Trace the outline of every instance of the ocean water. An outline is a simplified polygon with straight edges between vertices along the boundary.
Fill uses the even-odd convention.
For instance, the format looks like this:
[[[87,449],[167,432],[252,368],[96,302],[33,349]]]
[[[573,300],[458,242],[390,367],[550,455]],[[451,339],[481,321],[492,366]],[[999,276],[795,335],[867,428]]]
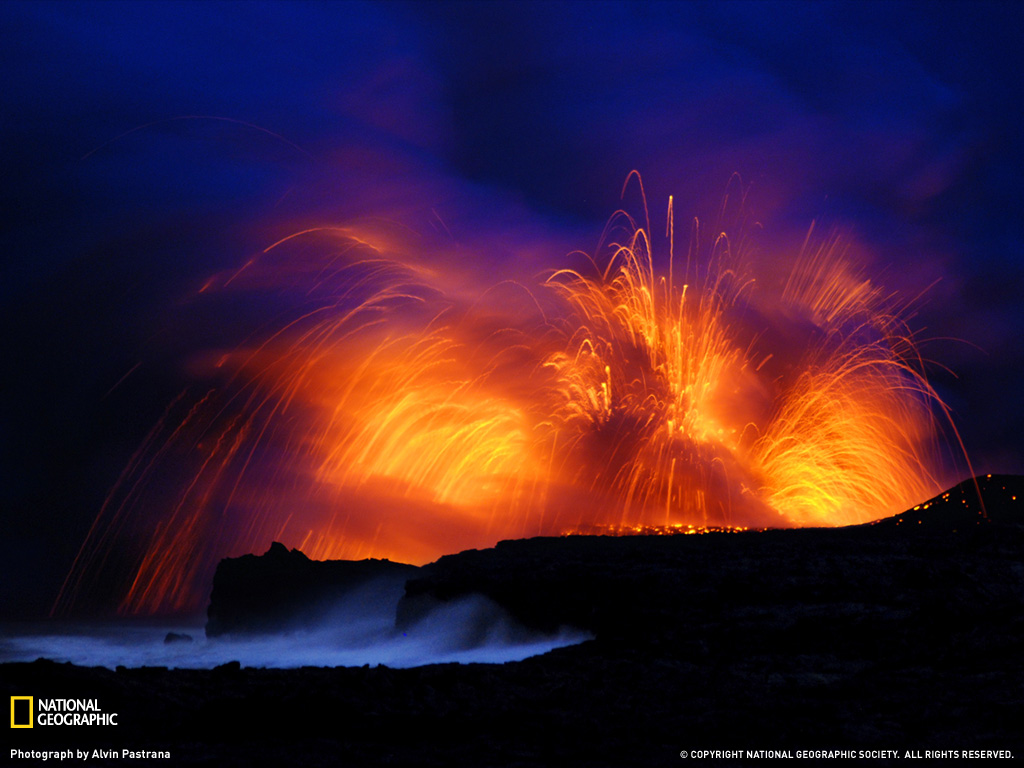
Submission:
[[[124,620],[86,623],[58,621],[4,625],[0,630],[0,662],[27,661],[43,658],[85,666],[118,667],[163,666],[173,668],[209,668],[236,660],[244,667],[290,668],[305,666],[369,666],[409,667],[446,662],[475,663],[500,663],[516,661],[593,638],[589,633],[567,628],[550,635],[528,630],[509,617],[499,606],[479,596],[441,605],[413,626],[396,629],[392,604],[362,601],[357,597],[331,607],[316,623],[282,628],[277,634],[205,637],[203,618],[163,623],[150,620]],[[164,642],[169,632],[190,635],[191,642]]]

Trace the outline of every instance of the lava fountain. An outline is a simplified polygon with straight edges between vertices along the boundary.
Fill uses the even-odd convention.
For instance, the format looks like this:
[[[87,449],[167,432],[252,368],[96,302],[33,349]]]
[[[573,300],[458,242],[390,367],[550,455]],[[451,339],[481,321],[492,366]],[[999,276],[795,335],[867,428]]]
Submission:
[[[735,252],[725,233],[704,246],[695,231],[684,259],[676,259],[671,199],[667,232],[667,269],[659,269],[649,229],[620,211],[612,218],[598,252],[540,277],[488,284],[462,263],[378,226],[318,228],[292,234],[230,274],[213,275],[199,291],[205,302],[237,293],[266,303],[266,326],[230,350],[205,350],[190,362],[197,385],[173,402],[124,471],[96,519],[53,608],[64,613],[101,583],[117,593],[122,614],[154,614],[198,609],[218,559],[264,549],[275,539],[317,558],[383,557],[419,564],[460,549],[491,545],[501,539],[589,530],[613,531],[852,524],[894,514],[937,492],[944,480],[942,431],[947,411],[926,379],[924,362],[906,321],[909,307],[855,270],[839,238],[809,239],[778,279],[778,263],[766,266]]]

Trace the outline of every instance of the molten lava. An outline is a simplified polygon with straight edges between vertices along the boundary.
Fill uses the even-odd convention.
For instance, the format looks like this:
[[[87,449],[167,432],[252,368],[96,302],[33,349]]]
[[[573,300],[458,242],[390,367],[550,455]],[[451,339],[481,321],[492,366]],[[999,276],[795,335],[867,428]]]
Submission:
[[[893,514],[938,491],[943,478],[939,425],[946,411],[930,386],[901,305],[853,269],[836,239],[805,248],[780,282],[732,252],[727,236],[675,263],[670,206],[667,270],[658,270],[649,232],[621,213],[612,221],[624,235],[578,267],[558,269],[544,278],[488,285],[457,265],[369,229],[316,229],[285,238],[232,274],[213,276],[201,289],[204,301],[237,292],[267,301],[272,328],[229,351],[211,351],[194,362],[201,391],[174,401],[125,471],[93,526],[54,609],[67,610],[81,593],[99,583],[119,584],[121,613],[189,611],[201,605],[218,559],[264,549],[275,539],[317,558],[383,557],[414,563],[504,539],[579,530],[628,531],[851,524]]]

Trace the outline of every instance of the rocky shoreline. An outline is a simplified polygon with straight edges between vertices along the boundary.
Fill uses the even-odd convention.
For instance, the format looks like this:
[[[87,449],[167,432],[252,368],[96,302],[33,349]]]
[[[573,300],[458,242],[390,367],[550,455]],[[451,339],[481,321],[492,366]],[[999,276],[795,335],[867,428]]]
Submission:
[[[233,663],[210,670],[84,668],[44,661],[0,665],[0,682],[8,695],[91,696],[121,715],[117,728],[41,728],[16,732],[18,746],[169,750],[172,765],[656,765],[676,762],[684,750],[945,750],[986,749],[1024,752],[1024,516],[1024,477],[980,478],[985,509],[968,483],[916,509],[874,525],[845,528],[648,537],[574,537],[503,542],[493,549],[451,555],[412,573],[397,618],[411,625],[429,606],[471,593],[484,594],[531,628],[573,625],[593,632],[595,640],[515,663],[354,668],[249,669]],[[744,758],[724,758],[724,763],[754,764]]]

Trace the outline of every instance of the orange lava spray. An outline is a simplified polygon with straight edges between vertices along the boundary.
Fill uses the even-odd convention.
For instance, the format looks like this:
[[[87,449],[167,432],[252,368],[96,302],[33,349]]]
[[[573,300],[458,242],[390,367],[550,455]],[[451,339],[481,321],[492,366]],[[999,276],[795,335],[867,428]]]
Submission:
[[[203,393],[176,400],[127,468],[98,516],[53,608],[62,613],[98,583],[115,583],[122,613],[147,614],[198,609],[218,559],[265,549],[275,539],[317,558],[383,557],[417,563],[507,538],[588,530],[611,532],[850,524],[892,515],[939,490],[944,473],[940,424],[946,411],[929,383],[902,305],[852,268],[837,238],[805,247],[779,286],[761,278],[723,234],[676,264],[671,200],[666,274],[657,267],[650,230],[621,213],[612,220],[625,237],[603,247],[580,268],[561,268],[539,279],[488,285],[440,253],[420,252],[389,232],[350,228],[308,229],[276,243],[236,272],[211,277],[201,294],[287,289],[290,298],[271,332],[195,362],[205,381]]]

